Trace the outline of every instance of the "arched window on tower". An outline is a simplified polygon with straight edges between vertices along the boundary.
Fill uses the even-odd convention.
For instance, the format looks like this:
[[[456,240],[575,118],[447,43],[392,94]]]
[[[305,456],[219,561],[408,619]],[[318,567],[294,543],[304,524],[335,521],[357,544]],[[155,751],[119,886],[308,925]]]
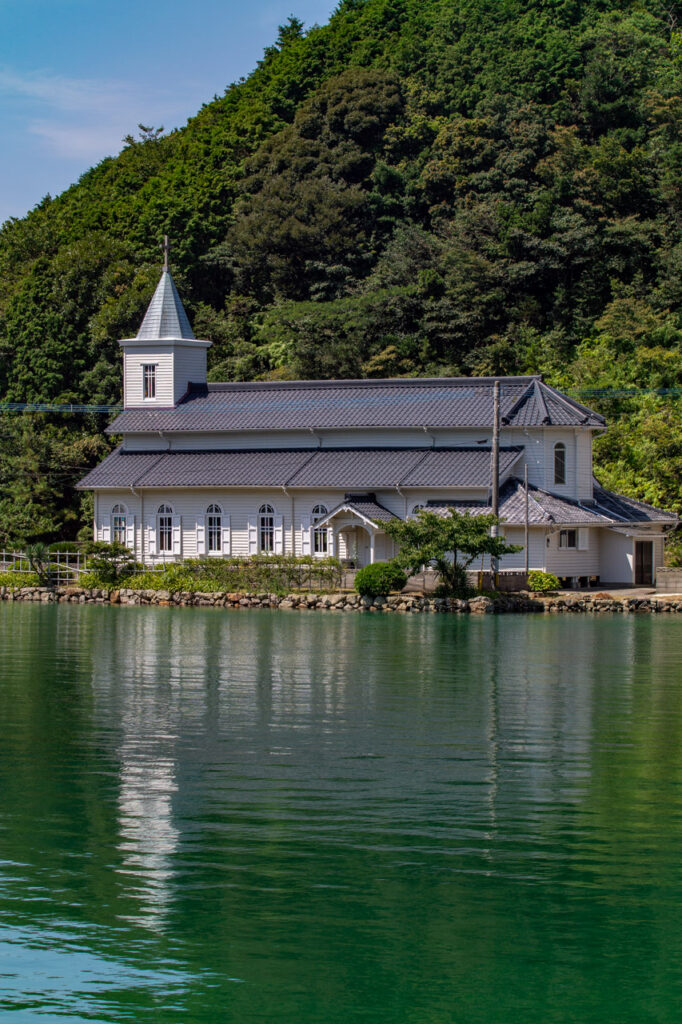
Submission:
[[[216,504],[210,504],[207,509],[207,529],[208,553],[220,553],[222,550],[222,508]]]
[[[274,550],[274,537],[275,517],[274,508],[269,504],[263,504],[259,509],[258,525],[259,551],[262,553],[272,553]]]
[[[554,447],[554,483],[558,485],[562,485],[566,483],[566,445],[562,442],[557,442]]]
[[[312,510],[313,534],[313,554],[320,556],[326,556],[328,553],[328,536],[326,527],[316,528],[317,522],[328,514],[328,510],[326,506],[322,504],[316,504]]]

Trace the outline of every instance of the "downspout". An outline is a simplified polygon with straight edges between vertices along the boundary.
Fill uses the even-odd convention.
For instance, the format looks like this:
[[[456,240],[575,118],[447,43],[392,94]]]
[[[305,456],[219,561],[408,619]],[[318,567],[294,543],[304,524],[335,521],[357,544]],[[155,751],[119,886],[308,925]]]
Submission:
[[[290,498],[291,531],[291,552],[292,556],[295,556],[295,501],[293,493],[288,491],[286,485],[282,485],[282,490],[285,495]],[[286,554],[286,531],[283,532],[283,545],[284,549],[283,553]]]
[[[435,435],[430,432],[426,426],[422,426],[422,429],[425,434],[431,438],[431,445],[432,449],[435,449],[436,439]]]

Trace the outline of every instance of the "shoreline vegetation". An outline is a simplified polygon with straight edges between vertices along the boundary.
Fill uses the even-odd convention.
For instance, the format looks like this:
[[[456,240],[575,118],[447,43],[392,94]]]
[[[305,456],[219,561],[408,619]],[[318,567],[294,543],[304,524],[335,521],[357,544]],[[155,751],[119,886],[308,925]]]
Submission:
[[[608,593],[565,595],[541,595],[529,593],[478,595],[467,598],[443,598],[410,594],[397,594],[373,597],[343,592],[277,595],[270,593],[257,593],[177,591],[124,588],[110,589],[69,586],[52,588],[35,586],[4,586],[0,587],[0,601],[12,602],[21,601],[49,604],[58,603],[168,607],[214,607],[228,610],[251,609],[376,613],[403,613],[500,614],[504,613],[559,614],[565,613],[682,614],[682,595],[620,598]]]

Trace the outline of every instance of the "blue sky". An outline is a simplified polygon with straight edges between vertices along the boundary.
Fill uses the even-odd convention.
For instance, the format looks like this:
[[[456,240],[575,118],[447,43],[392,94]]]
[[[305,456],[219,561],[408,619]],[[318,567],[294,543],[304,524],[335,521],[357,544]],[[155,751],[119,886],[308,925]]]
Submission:
[[[119,152],[123,135],[136,133],[138,122],[168,129],[182,125],[198,108],[236,79],[252,70],[265,47],[275,41],[278,27],[292,12],[308,26],[326,23],[336,3],[327,0],[137,0],[0,0],[0,137],[3,143],[0,164],[0,223],[11,216],[22,216],[48,193],[56,195],[102,158]]]

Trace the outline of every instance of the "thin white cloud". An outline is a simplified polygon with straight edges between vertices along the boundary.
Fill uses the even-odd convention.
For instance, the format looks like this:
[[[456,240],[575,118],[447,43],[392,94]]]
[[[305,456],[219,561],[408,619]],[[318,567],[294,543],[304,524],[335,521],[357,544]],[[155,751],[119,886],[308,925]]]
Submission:
[[[0,68],[0,95],[14,105],[27,133],[42,139],[51,152],[58,157],[95,161],[120,150],[123,136],[136,133],[138,121],[168,128],[185,119],[192,110],[192,99],[186,95],[174,96],[165,90],[120,81],[70,78],[43,71],[20,73],[6,66]]]
[[[0,91],[12,96],[39,101],[52,109],[67,112],[100,111],[104,108],[112,110],[126,94],[130,95],[130,87],[127,83],[86,79],[74,79],[39,71],[28,74],[21,74],[6,67],[0,69]]]

